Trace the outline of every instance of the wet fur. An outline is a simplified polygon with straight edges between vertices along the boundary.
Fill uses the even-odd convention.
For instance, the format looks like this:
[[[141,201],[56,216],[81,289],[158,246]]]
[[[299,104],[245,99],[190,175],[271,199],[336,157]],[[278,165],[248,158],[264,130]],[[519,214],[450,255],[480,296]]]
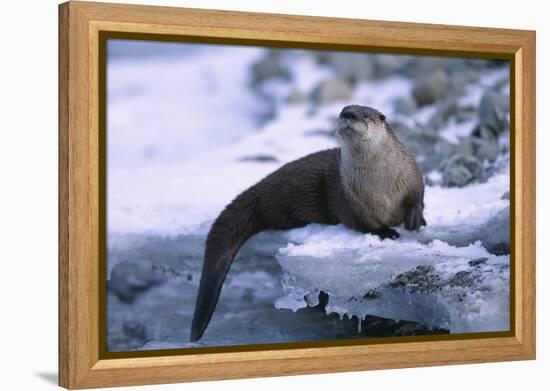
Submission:
[[[191,341],[200,339],[212,317],[227,273],[236,254],[245,241],[258,232],[265,230],[281,230],[305,226],[310,223],[331,224],[343,224],[352,229],[376,234],[383,238],[398,238],[397,232],[389,227],[403,223],[406,229],[415,230],[426,224],[423,215],[423,201],[424,187],[422,177],[414,159],[399,141],[380,113],[373,109],[360,106],[349,106],[360,112],[368,109],[372,119],[352,122],[339,120],[337,127],[342,147],[313,153],[283,166],[241,194],[226,207],[215,221],[207,237],[204,263],[191,331]]]

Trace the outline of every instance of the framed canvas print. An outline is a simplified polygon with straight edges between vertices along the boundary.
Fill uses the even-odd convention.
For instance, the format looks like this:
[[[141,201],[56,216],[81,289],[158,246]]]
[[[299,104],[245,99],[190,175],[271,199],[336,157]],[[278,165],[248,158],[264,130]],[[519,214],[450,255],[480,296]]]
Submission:
[[[527,31],[81,2],[60,4],[60,160],[60,306],[59,380],[65,388],[83,388],[528,359],[535,358],[535,32]]]

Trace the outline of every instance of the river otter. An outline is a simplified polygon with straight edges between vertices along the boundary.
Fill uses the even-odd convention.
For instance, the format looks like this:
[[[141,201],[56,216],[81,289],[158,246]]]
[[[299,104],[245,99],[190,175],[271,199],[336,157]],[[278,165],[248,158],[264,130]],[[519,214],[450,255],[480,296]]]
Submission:
[[[310,223],[333,224],[341,223],[352,229],[377,235],[383,238],[395,238],[400,235],[391,227],[403,222],[406,230],[416,230],[426,224],[423,215],[424,184],[422,175],[415,161],[398,139],[382,114],[373,108],[355,105],[343,107],[336,124],[336,130],[340,143],[340,148],[317,152],[286,164],[237,196],[222,212],[212,225],[207,237],[203,268],[191,331],[191,340],[195,341],[202,337],[214,311],[228,270],[237,252],[244,242],[257,233],[264,230],[281,230],[305,226]]]

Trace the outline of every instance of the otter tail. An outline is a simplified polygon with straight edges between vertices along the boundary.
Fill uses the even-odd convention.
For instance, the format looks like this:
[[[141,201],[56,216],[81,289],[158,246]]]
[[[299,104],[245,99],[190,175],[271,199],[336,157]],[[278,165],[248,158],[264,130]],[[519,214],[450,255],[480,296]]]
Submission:
[[[261,230],[256,204],[256,198],[252,192],[248,191],[240,195],[226,207],[211,227],[207,237],[204,261],[200,283],[191,330],[191,340],[195,341],[201,338],[210,321],[219,298],[224,280],[238,250],[246,240]]]

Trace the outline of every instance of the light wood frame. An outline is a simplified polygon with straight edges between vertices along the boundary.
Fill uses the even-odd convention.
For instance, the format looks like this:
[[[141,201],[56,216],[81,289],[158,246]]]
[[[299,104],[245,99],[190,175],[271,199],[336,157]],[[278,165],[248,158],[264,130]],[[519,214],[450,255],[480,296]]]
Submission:
[[[535,32],[529,31],[266,14],[81,2],[71,2],[59,5],[59,384],[68,388],[83,388],[315,373],[531,359],[535,359]],[[428,341],[413,338],[382,343],[318,347],[305,346],[291,349],[269,349],[126,358],[102,358],[100,350],[100,284],[106,282],[100,276],[102,218],[100,212],[101,199],[100,124],[101,107],[99,97],[99,36],[102,31],[161,34],[174,37],[189,37],[201,40],[235,39],[298,47],[346,48],[383,52],[504,58],[511,61],[511,143],[514,157],[511,170],[512,220],[511,280],[512,330],[505,336],[485,336],[470,338]]]

